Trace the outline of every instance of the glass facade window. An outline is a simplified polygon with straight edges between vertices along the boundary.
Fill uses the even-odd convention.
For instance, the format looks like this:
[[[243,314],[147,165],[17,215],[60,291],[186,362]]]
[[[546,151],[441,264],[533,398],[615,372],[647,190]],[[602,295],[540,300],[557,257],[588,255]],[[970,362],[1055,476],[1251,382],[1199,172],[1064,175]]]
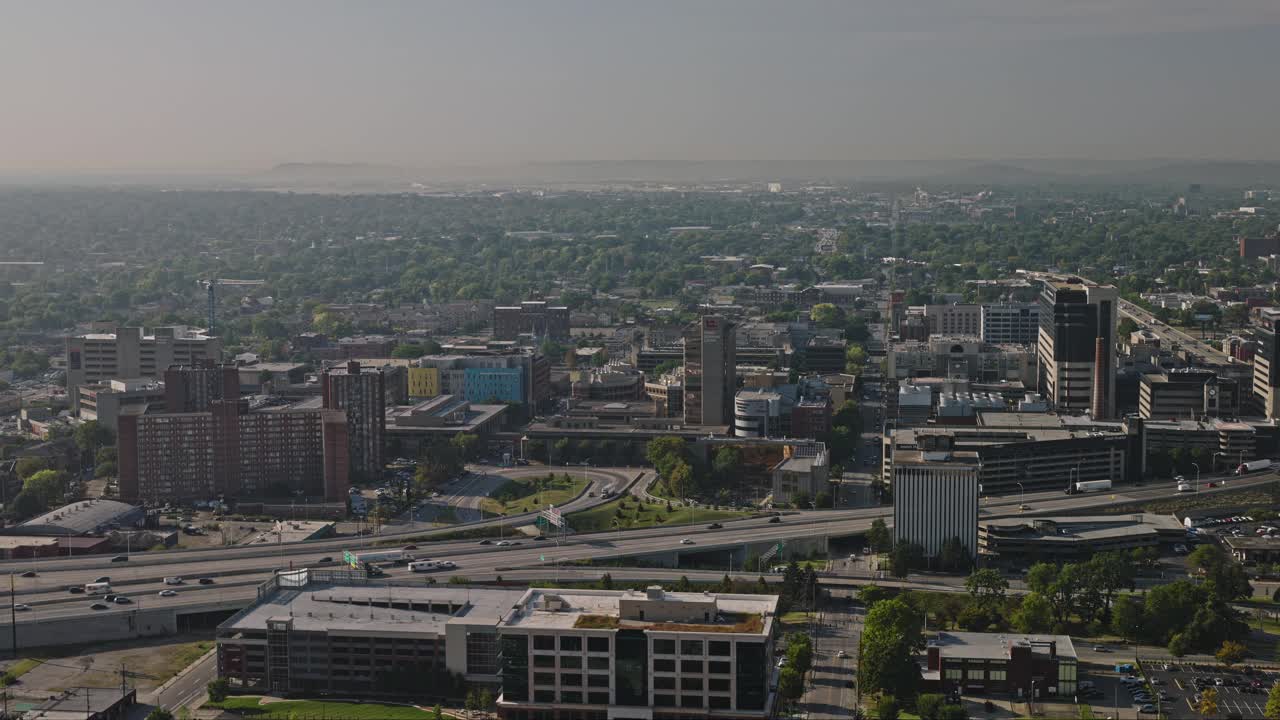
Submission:
[[[555,686],[555,673],[534,673],[534,684],[541,686]]]
[[[583,694],[579,691],[564,691],[560,693],[561,703],[568,704],[582,704],[583,700]]]
[[[534,690],[534,702],[538,703],[551,704],[555,702],[555,690]]]
[[[1077,679],[1077,664],[1073,662],[1067,662],[1060,660],[1058,664],[1058,678],[1057,691],[1059,695],[1066,696],[1070,696],[1075,695],[1078,686]]]
[[[560,637],[560,650],[564,652],[580,652],[582,649],[582,637],[574,635],[565,635]]]
[[[703,708],[703,697],[700,695],[681,695],[681,707],[686,708]]]
[[[963,680],[963,668],[946,668],[944,671],[944,678],[951,680]]]
[[[703,682],[701,677],[681,677],[681,689],[687,691],[701,691],[703,688]]]
[[[541,635],[537,635],[533,637],[533,646],[535,650],[541,650],[554,651],[556,648],[556,641],[555,636]]]
[[[588,703],[594,705],[608,705],[610,702],[609,693],[605,692],[592,692],[588,694]]]
[[[730,655],[731,649],[731,643],[728,641],[709,641],[707,645],[708,647],[708,655],[720,657],[726,657]]]
[[[682,673],[703,674],[703,662],[700,660],[681,660],[680,665]]]
[[[727,696],[710,696],[708,699],[708,706],[712,709],[731,709],[731,698]]]
[[[560,684],[563,686],[569,686],[580,687],[583,683],[582,675],[579,673],[560,673]]]
[[[561,656],[559,659],[560,667],[566,669],[580,669],[582,666],[582,656]]]
[[[713,692],[730,692],[731,682],[728,678],[712,678],[708,680],[708,689]]]
[[[1007,681],[1007,671],[1003,669],[995,670],[997,669],[988,670],[988,679],[991,681]]]
[[[676,678],[673,676],[655,676],[653,679],[653,686],[655,690],[674,690],[676,686]]]
[[[669,659],[654,659],[654,670],[657,672],[675,672],[675,660]]]
[[[712,674],[731,674],[731,663],[722,661],[710,661],[708,664],[708,672]]]
[[[655,639],[653,642],[653,652],[656,654],[675,654],[676,650],[676,644],[674,640],[666,639]]]
[[[554,668],[556,664],[556,659],[554,655],[533,655],[533,666],[536,668]]]
[[[616,649],[614,674],[615,702],[620,705],[645,706],[649,703],[648,679],[649,675],[648,640],[643,630],[618,630],[615,636]]]
[[[603,637],[589,636],[587,639],[587,647],[589,652],[610,652],[610,647],[609,638]]]
[[[592,670],[608,670],[610,667],[610,659],[607,657],[588,657],[587,663],[587,667]]]
[[[653,697],[655,707],[675,707],[675,696],[667,694],[658,694]]]
[[[763,642],[753,642],[739,641],[736,645],[735,652],[737,661],[736,666],[736,708],[740,710],[764,710],[767,688],[766,667],[766,649]]]
[[[589,687],[601,687],[608,688],[610,683],[608,675],[591,674],[587,676],[588,684]]]
[[[524,702],[528,700],[528,646],[527,637],[522,635],[508,635],[501,638],[500,644],[501,650],[499,661],[501,668],[504,696],[509,700],[515,702]]]
[[[680,643],[680,651],[681,655],[703,656],[703,641],[699,640],[682,640]]]

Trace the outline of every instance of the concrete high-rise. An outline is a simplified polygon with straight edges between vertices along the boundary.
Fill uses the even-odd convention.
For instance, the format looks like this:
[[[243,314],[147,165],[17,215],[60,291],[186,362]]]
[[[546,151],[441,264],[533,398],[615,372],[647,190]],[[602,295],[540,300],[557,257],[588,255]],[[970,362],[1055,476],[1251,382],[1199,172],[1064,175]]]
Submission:
[[[240,394],[239,368],[232,365],[215,365],[211,361],[192,365],[171,366],[164,371],[165,409],[171,413],[202,412],[210,409],[212,402],[220,400],[236,400]]]
[[[341,410],[345,412],[348,428],[350,466],[352,477],[370,481],[379,480],[384,469],[383,450],[386,404],[384,374],[377,368],[362,367],[359,363],[353,361],[344,366],[328,369],[322,377],[322,389],[323,407],[328,410]]]
[[[1254,320],[1250,333],[1254,351],[1253,362],[1252,391],[1254,403],[1261,415],[1272,420],[1280,418],[1280,312],[1272,308],[1263,308]]]
[[[120,327],[109,333],[94,333],[69,337],[66,342],[67,394],[74,397],[76,388],[81,385],[106,382],[115,379],[160,379],[164,371],[172,365],[192,365],[205,361],[217,362],[221,354],[221,344],[219,338],[207,335],[200,331],[183,326],[155,327],[152,335],[145,335],[141,327]]]
[[[1092,411],[1095,417],[1111,417],[1115,412],[1115,335],[1118,293],[1114,286],[1086,285],[1079,277],[1045,279],[1040,299],[1039,328],[1037,349],[1038,389],[1055,410],[1066,412]]]
[[[705,315],[684,330],[684,421],[689,424],[721,426],[733,425],[734,420],[734,398],[737,390],[736,367],[736,336],[734,323],[719,315]]]
[[[517,306],[500,306],[493,309],[494,339],[499,340],[516,340],[522,334],[530,334],[541,339],[549,339],[557,341],[567,341],[570,336],[570,310],[564,306],[550,306],[544,301],[526,301]]]

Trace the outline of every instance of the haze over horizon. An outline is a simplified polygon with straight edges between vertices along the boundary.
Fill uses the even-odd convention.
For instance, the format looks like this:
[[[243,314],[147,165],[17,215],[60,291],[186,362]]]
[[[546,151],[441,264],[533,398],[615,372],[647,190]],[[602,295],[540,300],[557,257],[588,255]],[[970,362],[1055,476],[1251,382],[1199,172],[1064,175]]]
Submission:
[[[0,32],[0,79],[6,89],[7,111],[0,116],[0,171],[50,173],[90,169],[247,171],[293,162],[365,163],[420,167],[618,160],[691,160],[886,161],[1031,158],[1280,160],[1274,120],[1280,113],[1280,77],[1273,71],[1280,5],[1272,0],[1017,0],[762,3],[742,1],[612,3],[579,1],[438,3],[230,2],[202,5],[138,0],[114,3],[12,4]]]

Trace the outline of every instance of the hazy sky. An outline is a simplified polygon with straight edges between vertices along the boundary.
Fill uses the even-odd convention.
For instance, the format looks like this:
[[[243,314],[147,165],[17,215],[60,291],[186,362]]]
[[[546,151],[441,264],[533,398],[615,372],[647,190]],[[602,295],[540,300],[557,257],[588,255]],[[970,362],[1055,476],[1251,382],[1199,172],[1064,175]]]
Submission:
[[[1280,0],[849,0],[835,1],[469,0],[450,2],[214,0],[209,2],[0,0],[0,169],[256,169],[292,161],[374,162],[416,166],[619,159],[902,159],[1054,157],[1280,159]]]

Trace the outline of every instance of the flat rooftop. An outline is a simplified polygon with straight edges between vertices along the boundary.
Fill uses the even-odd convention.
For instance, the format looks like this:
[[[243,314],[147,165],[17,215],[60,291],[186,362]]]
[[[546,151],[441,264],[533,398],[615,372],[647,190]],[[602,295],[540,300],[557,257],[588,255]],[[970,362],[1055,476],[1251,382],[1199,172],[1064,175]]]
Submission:
[[[1056,656],[1075,659],[1077,655],[1070,637],[1065,635],[1045,635],[1005,633],[940,632],[936,640],[930,641],[929,646],[939,648],[942,657],[982,659],[1009,659],[1010,648],[1016,646],[1030,647],[1034,653],[1049,655],[1048,644],[1054,643]]]
[[[342,635],[377,635],[382,636],[431,633],[442,634],[449,623],[472,625],[496,625],[504,613],[508,612],[526,591],[441,585],[432,586],[383,583],[372,585],[310,582],[300,588],[281,587],[219,628],[221,633],[265,629],[268,621],[274,619],[292,619],[294,631],[323,632]]]
[[[517,607],[501,623],[501,628],[542,629],[613,629],[622,627],[657,631],[739,634],[768,636],[777,610],[778,597],[769,595],[666,592],[656,588],[648,591],[562,590],[530,588],[521,599]],[[708,619],[695,621],[625,618],[622,611],[623,603],[651,603],[669,608],[684,603],[700,609],[714,604],[714,612]]]
[[[1031,539],[1049,542],[1060,542],[1065,543],[1147,535],[1164,533],[1181,537],[1185,532],[1185,526],[1172,516],[1147,513],[1087,516],[1055,516],[1018,519],[983,521],[978,524],[990,535],[1012,539]]]

